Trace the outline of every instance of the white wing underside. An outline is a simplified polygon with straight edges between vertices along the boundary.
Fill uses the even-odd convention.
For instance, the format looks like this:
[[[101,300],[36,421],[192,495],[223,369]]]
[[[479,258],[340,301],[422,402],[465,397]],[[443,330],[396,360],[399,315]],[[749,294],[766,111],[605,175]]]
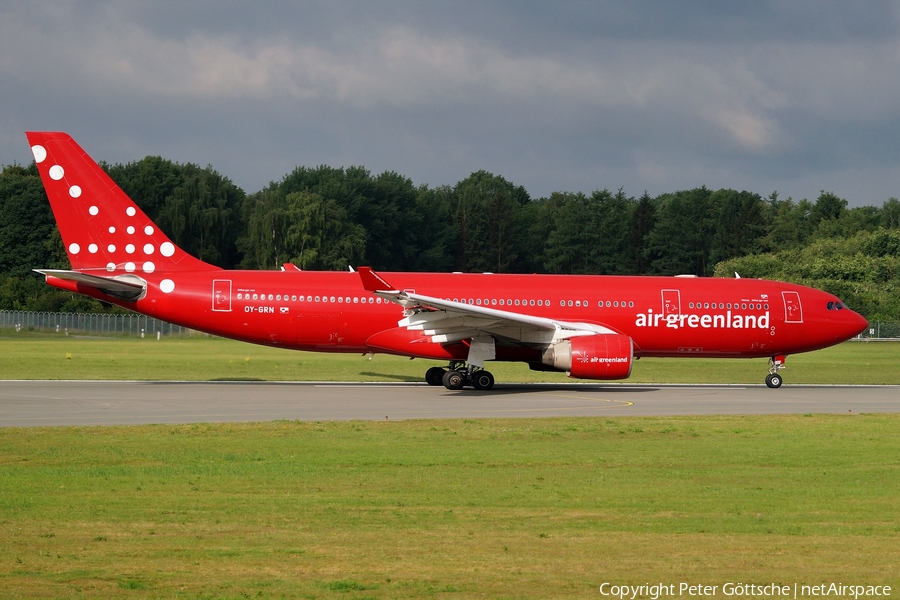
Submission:
[[[404,307],[406,317],[398,322],[399,326],[415,331],[421,331],[435,343],[451,343],[467,339],[473,339],[487,334],[498,340],[528,344],[544,345],[579,336],[617,333],[601,325],[586,323],[562,321],[432,297],[404,291],[373,291],[376,295]]]

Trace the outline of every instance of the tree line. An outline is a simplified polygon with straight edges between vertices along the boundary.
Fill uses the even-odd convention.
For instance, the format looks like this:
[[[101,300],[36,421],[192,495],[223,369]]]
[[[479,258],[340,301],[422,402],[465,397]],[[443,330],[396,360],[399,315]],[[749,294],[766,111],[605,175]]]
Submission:
[[[814,202],[728,189],[712,190],[705,187],[637,198],[605,189],[590,193],[557,192],[533,200],[524,188],[487,171],[478,171],[452,186],[415,186],[409,178],[390,171],[374,175],[364,168],[302,167],[250,195],[213,169],[149,157],[129,164],[102,165],[112,178],[176,244],[203,260],[225,268],[276,269],[288,261],[305,270],[346,270],[349,266],[368,265],[383,271],[437,271],[602,274],[673,274],[759,276],[809,283],[841,294],[848,303],[871,318],[899,319],[900,261],[900,201],[892,197],[880,207],[849,208],[846,200],[824,190]],[[48,287],[30,269],[40,267],[69,267],[36,167],[6,166],[0,174],[0,309],[83,311],[104,309],[97,302]],[[825,270],[842,261],[857,261],[855,268]],[[799,266],[816,261],[822,268],[801,270]]]

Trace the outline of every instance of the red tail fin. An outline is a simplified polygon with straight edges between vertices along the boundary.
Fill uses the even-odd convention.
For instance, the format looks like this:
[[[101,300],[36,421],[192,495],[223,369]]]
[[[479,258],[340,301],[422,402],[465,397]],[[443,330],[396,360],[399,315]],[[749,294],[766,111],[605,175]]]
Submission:
[[[27,132],[27,136],[66,250],[73,269],[84,271],[102,270],[109,273],[152,273],[158,271],[210,270],[219,268],[192,257],[173,244],[167,237],[85,152],[68,134],[56,132]]]

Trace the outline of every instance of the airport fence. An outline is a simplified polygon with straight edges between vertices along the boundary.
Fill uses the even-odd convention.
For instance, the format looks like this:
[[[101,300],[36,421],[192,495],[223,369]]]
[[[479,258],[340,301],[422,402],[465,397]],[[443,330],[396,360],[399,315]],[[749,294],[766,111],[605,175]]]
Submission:
[[[196,335],[204,335],[193,330],[157,319],[134,313],[126,314],[63,313],[55,312],[43,312],[0,310],[0,328],[34,331],[46,331],[64,334],[120,335],[129,336],[171,336],[182,337]]]
[[[858,339],[900,339],[900,321],[874,321],[869,323],[868,327],[863,333],[858,336]]]
[[[101,335],[172,336],[182,337],[197,335],[205,335],[190,329],[136,313],[126,314],[105,314],[41,312],[0,310],[0,328],[11,328],[19,331],[23,329],[30,330]],[[855,339],[866,340],[889,339],[900,339],[900,321],[872,321],[866,330]]]

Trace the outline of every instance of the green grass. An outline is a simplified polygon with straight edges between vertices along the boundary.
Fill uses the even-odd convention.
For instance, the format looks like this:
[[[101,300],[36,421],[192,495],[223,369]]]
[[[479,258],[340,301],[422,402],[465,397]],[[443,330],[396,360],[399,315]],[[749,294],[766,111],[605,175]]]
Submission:
[[[896,504],[900,492],[900,415],[847,415],[541,419],[235,424],[170,426],[0,429],[0,597],[334,598],[597,598],[600,583],[830,582],[888,584],[900,589],[900,530]]]
[[[0,379],[246,380],[391,381],[422,381],[426,368],[438,362],[377,355],[370,361],[367,356],[300,352],[258,346],[224,339],[206,337],[149,339],[100,337],[92,338],[24,332],[0,331]],[[787,368],[782,373],[788,383],[900,384],[900,342],[849,342],[825,350],[788,357]],[[767,359],[684,359],[644,359],[636,361],[630,382],[670,383],[761,383],[767,371]],[[498,382],[569,381],[564,374],[532,372],[524,364],[488,363]]]

